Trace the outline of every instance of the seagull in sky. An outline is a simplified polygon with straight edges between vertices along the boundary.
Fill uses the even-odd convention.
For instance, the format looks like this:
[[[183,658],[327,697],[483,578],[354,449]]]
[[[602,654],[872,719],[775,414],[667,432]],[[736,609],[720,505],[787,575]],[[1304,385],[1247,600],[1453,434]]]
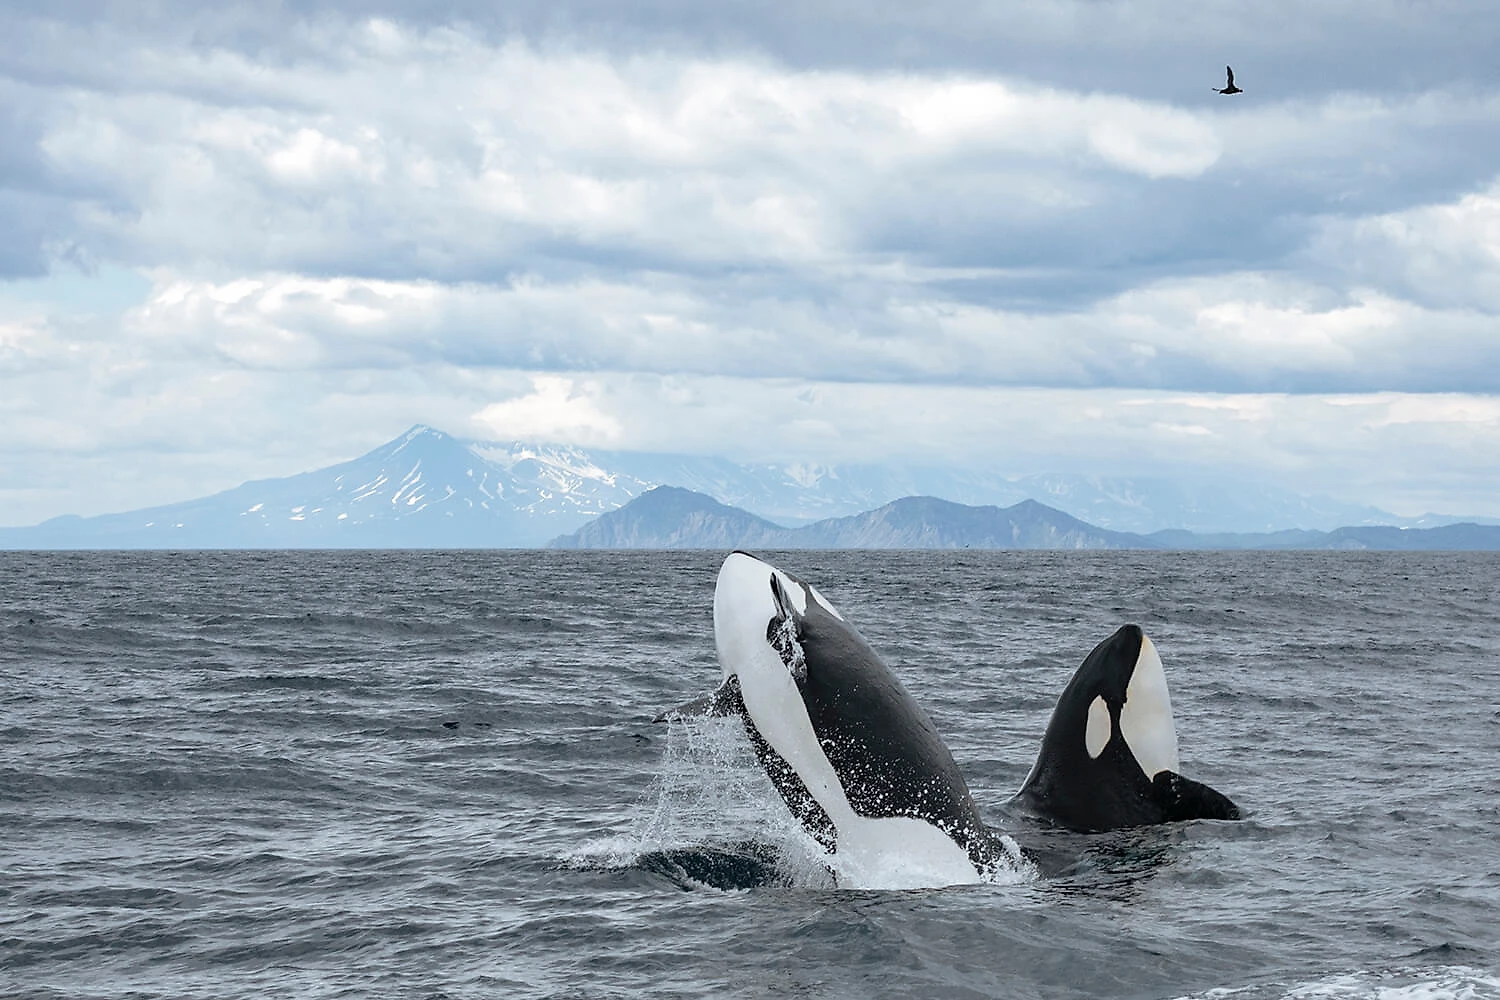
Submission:
[[[1233,68],[1226,65],[1227,80],[1227,84],[1225,88],[1211,88],[1217,93],[1228,95],[1242,93],[1242,89],[1235,86]]]

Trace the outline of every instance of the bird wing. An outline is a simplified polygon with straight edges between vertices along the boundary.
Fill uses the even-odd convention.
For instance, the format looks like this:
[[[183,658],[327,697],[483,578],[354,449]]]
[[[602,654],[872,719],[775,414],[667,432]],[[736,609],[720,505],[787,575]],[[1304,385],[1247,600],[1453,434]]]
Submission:
[[[1227,87],[1234,87],[1234,76],[1232,68],[1226,65],[1227,79]]]

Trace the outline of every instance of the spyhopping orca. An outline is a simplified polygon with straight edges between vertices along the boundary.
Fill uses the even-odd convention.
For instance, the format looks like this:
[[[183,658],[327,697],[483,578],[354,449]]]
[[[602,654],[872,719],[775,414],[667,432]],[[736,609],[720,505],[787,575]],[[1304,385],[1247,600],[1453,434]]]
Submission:
[[[1234,74],[1231,67],[1226,66],[1227,80],[1226,88],[1211,88],[1217,93],[1228,95],[1242,93],[1242,89],[1237,87],[1234,82]]]
[[[714,600],[715,639],[724,681],[716,691],[658,716],[656,722],[704,715],[739,717],[763,769],[797,820],[838,862],[841,880],[857,883],[868,872],[904,873],[915,886],[972,881],[1020,859],[1014,842],[982,821],[958,767],[932,721],[866,641],[814,587],[745,552],[729,554],[719,571]],[[1136,626],[1126,626],[1092,652],[1059,699],[1033,770],[1010,804],[1016,813],[1070,829],[1090,831],[1197,818],[1238,819],[1238,810],[1225,796],[1177,774],[1176,737],[1162,668],[1154,648]]]
[[[1095,647],[1067,685],[1055,707],[1032,770],[1011,803],[1016,810],[1073,830],[1090,832],[1192,819],[1240,819],[1239,809],[1227,797],[1209,787],[1180,775],[1175,728],[1164,670],[1155,646],[1137,625],[1126,625]]]

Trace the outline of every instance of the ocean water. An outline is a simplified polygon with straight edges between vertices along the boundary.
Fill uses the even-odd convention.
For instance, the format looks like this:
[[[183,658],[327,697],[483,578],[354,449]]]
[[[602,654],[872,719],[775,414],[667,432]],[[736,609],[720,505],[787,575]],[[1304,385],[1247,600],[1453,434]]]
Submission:
[[[1184,772],[1231,795],[1249,818],[1085,836],[1018,828],[1014,837],[1046,862],[1038,872],[979,885],[900,891],[838,888],[761,773],[732,719],[653,726],[652,715],[717,685],[710,604],[720,553],[359,552],[347,553],[0,553],[0,995],[20,997],[1271,997],[1500,998],[1500,556],[1420,553],[766,553],[820,588],[881,652],[942,730],[983,812],[992,819],[1027,773],[1056,696],[1091,646],[1131,620],[1156,641],[1170,679]]]

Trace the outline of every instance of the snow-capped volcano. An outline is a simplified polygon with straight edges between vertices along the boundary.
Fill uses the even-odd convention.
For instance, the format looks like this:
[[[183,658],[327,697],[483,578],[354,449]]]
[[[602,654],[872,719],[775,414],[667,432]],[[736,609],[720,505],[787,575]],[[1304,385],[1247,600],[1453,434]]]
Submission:
[[[523,449],[477,448],[430,427],[416,426],[397,438],[350,462],[284,478],[254,481],[208,497],[177,504],[91,518],[62,517],[33,528],[0,531],[0,543],[12,547],[296,547],[530,547],[577,528],[602,511],[615,509],[648,488],[625,477],[590,474],[586,457],[560,449],[525,453]]]

